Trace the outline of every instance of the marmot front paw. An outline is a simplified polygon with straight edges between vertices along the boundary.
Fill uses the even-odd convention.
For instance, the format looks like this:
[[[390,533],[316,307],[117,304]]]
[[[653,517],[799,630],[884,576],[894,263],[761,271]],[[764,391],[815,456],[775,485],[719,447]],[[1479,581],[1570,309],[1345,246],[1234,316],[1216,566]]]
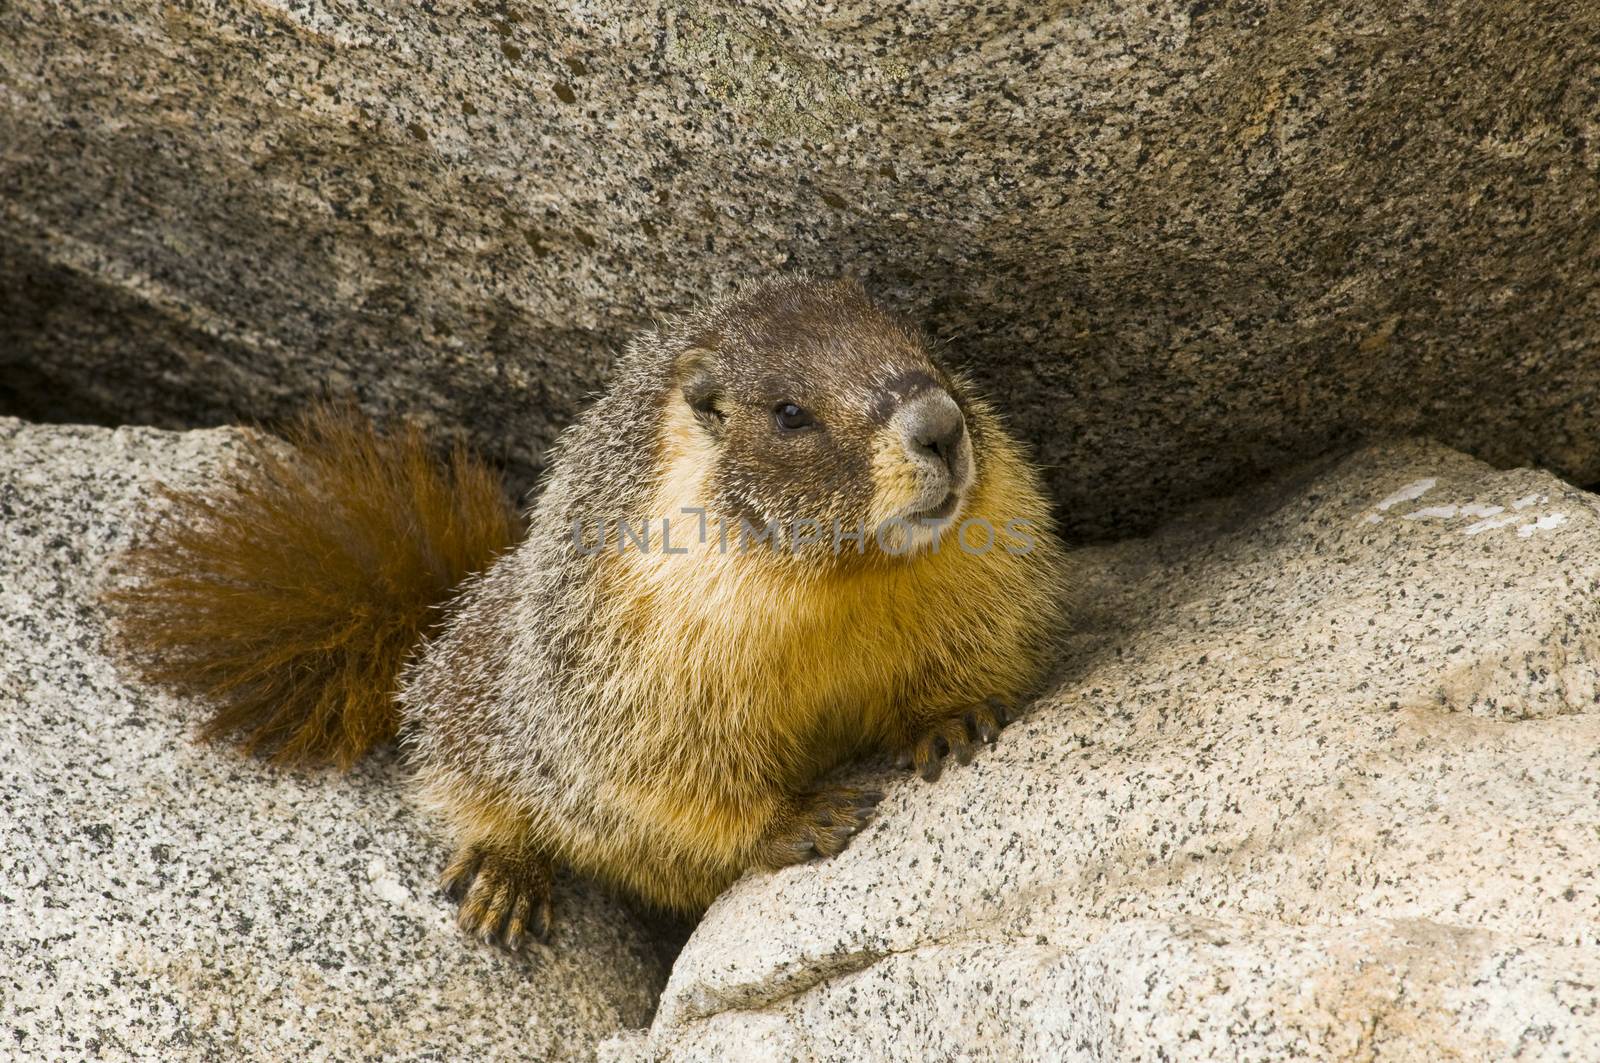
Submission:
[[[459,903],[457,925],[482,941],[516,951],[529,939],[547,941],[552,923],[552,869],[549,861],[527,853],[511,853],[482,843],[463,846],[441,876],[441,885],[448,896]]]
[[[778,816],[760,845],[756,862],[761,866],[774,869],[818,856],[826,857],[836,855],[869,822],[883,796],[881,792],[847,787],[833,787],[813,791],[799,798],[791,810]]]
[[[963,765],[971,763],[978,744],[993,744],[1003,726],[1010,721],[1013,713],[1000,699],[991,698],[981,704],[967,707],[933,723],[924,734],[901,747],[896,757],[897,766],[907,769],[913,768],[927,781],[934,781],[941,775],[945,755],[952,755]]]

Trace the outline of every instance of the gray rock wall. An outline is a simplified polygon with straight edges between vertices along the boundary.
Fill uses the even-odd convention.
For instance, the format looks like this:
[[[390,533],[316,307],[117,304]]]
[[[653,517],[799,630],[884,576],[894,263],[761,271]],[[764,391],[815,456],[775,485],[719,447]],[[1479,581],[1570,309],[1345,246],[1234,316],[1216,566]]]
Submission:
[[[1537,462],[1586,483],[1600,478],[1600,8],[1586,0],[1342,0],[964,5],[846,2],[804,10],[776,3],[423,4],[12,0],[0,19],[0,401],[31,415],[199,424],[281,414],[326,388],[460,432],[526,479],[631,329],[746,276],[794,267],[859,273],[884,297],[929,321],[1040,452],[1070,532],[1100,537],[1143,528],[1188,500],[1356,437],[1422,430],[1495,463]]]

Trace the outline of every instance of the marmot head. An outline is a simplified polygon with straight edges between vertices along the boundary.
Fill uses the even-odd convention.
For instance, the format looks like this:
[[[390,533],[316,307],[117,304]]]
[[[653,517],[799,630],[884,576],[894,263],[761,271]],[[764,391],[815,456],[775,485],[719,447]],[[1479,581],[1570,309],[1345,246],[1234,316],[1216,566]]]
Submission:
[[[984,419],[963,381],[936,362],[920,330],[874,304],[855,283],[787,279],[760,285],[692,319],[676,336],[671,383],[665,398],[673,430],[695,436],[690,451],[702,464],[700,486],[706,508],[740,534],[740,521],[756,533],[777,527],[785,553],[847,558],[864,554],[913,556],[958,523],[983,471]]]

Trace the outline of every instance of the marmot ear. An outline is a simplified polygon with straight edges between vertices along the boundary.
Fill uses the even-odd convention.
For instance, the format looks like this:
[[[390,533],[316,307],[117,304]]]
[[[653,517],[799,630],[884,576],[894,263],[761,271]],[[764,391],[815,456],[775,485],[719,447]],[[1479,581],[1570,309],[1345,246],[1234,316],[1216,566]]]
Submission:
[[[675,376],[684,401],[702,424],[713,433],[719,432],[726,419],[726,412],[722,405],[722,393],[712,367],[712,351],[697,347],[688,349],[678,356]]]

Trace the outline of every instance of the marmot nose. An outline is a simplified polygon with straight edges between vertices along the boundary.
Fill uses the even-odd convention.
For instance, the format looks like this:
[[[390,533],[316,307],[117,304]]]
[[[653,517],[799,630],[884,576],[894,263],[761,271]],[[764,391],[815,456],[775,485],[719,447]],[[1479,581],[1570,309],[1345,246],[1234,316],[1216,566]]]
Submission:
[[[949,472],[954,473],[957,452],[966,430],[963,415],[954,400],[945,392],[935,392],[919,397],[908,406],[903,413],[907,444],[914,450],[929,454],[938,460]]]

